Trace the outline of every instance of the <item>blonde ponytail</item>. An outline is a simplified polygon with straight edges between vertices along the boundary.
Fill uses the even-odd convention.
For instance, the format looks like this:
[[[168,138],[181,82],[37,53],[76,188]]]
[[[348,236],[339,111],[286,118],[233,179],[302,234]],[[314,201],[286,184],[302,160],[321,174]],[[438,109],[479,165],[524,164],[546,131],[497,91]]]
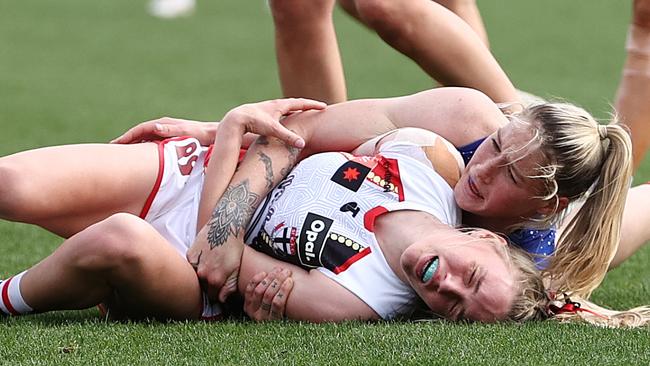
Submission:
[[[632,156],[631,141],[626,129],[615,121],[607,125],[601,125],[584,109],[565,103],[544,103],[528,107],[521,112],[520,118],[533,124],[538,130],[537,138],[543,152],[551,162],[548,166],[539,168],[546,182],[547,190],[543,196],[546,200],[566,197],[573,202],[583,197],[584,203],[565,227],[558,241],[555,253],[549,260],[549,264],[543,275],[551,279],[553,288],[560,291],[566,291],[587,298],[602,281],[618,246],[622,216],[632,173]],[[561,215],[557,212],[540,220],[536,219],[532,224],[537,227],[560,221]]]

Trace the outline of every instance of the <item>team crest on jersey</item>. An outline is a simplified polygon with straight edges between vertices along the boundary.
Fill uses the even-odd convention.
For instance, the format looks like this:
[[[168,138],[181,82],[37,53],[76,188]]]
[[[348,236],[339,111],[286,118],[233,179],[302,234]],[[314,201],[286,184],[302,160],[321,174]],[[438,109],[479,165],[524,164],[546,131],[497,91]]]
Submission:
[[[284,226],[284,222],[274,228],[273,232],[269,234],[266,230],[261,229],[258,234],[253,240],[251,246],[255,249],[279,259],[298,265],[300,264],[296,258],[297,248],[296,249],[298,232],[297,228]]]
[[[346,161],[335,173],[330,180],[342,186],[355,192],[357,192],[371,169],[371,168],[355,161]]]

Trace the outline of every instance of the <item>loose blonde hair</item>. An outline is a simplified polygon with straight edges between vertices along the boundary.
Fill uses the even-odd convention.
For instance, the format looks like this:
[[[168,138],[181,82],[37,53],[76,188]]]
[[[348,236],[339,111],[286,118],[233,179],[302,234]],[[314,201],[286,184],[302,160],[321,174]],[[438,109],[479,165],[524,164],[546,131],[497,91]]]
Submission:
[[[520,323],[526,321],[552,319],[562,322],[583,322],[596,325],[614,328],[626,327],[630,328],[646,326],[650,325],[650,306],[641,306],[625,311],[617,311],[604,308],[578,296],[571,296],[567,294],[553,295],[553,291],[547,291],[545,282],[542,274],[536,267],[529,254],[518,248],[509,245],[508,251],[511,267],[515,272],[518,288],[510,311],[508,315],[508,320]]]
[[[514,117],[530,124],[536,131],[534,140],[538,141],[541,151],[550,163],[539,168],[539,174],[534,177],[544,179],[546,188],[542,199],[554,199],[559,203],[559,197],[566,197],[572,202],[582,197],[584,203],[568,223],[559,238],[556,250],[543,274],[552,280],[552,285],[559,291],[571,291],[576,295],[588,298],[593,290],[601,283],[617,250],[625,201],[632,175],[632,154],[631,141],[626,129],[614,119],[607,125],[600,125],[585,109],[566,103],[543,103],[526,107]],[[528,223],[536,227],[547,226],[560,221],[562,214],[557,211]]]

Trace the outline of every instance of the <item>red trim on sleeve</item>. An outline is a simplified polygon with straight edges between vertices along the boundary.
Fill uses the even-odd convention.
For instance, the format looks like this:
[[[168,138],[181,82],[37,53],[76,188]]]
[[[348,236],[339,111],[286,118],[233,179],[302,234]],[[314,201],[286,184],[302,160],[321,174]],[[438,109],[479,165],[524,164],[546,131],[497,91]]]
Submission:
[[[158,157],[159,165],[158,174],[152,190],[149,195],[143,207],[139,216],[140,218],[145,219],[146,216],[151,207],[152,203],[160,188],[164,173],[164,147],[166,143],[173,139],[168,139],[157,143],[158,147]]]
[[[364,218],[364,226],[368,231],[373,232],[374,232],[374,227],[375,219],[379,216],[389,211],[384,207],[380,206],[376,206],[370,210],[365,213]]]
[[[13,276],[12,276],[3,283],[2,294],[2,300],[5,306],[9,312],[13,315],[19,315],[19,314],[12,305],[9,298],[8,293],[9,284],[13,278]]]
[[[333,269],[334,274],[339,274],[344,271],[348,269],[354,263],[372,252],[370,247],[366,247],[365,249],[351,257],[345,262],[341,265]]]

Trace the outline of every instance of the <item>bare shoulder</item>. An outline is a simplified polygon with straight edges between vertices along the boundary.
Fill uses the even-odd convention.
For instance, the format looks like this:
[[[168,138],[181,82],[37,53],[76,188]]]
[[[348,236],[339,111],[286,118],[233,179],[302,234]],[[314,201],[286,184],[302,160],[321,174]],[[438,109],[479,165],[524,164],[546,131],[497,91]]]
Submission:
[[[461,156],[454,146],[449,142],[436,133],[425,129],[408,127],[398,129],[393,131],[377,143],[377,148],[379,148],[389,141],[405,141],[420,147],[424,153],[424,155],[431,165],[434,170],[453,188],[460,178],[461,173],[464,168],[464,164]]]

